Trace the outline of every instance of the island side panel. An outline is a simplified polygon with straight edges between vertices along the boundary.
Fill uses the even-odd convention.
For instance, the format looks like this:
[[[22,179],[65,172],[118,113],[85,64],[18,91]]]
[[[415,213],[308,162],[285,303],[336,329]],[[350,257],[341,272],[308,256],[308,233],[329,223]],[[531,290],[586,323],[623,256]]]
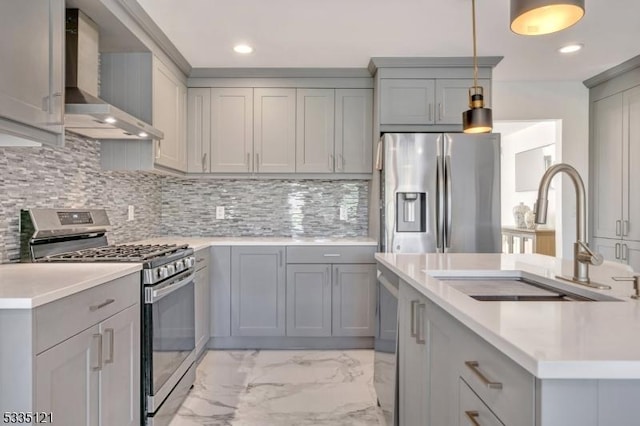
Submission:
[[[32,385],[33,381],[33,324],[32,309],[7,309],[0,311],[0,413],[9,412],[31,412],[33,408],[33,390]]]

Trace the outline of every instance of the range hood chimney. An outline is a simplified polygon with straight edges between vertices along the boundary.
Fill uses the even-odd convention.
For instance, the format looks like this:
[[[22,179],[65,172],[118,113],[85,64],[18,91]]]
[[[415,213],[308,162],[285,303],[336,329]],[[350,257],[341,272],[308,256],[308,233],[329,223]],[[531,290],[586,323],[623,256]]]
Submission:
[[[132,139],[136,140],[151,139],[163,139],[164,133],[141,120],[111,105],[98,97],[99,53],[99,33],[97,25],[79,9],[66,9],[66,65],[65,114],[65,128],[72,132],[95,139]]]

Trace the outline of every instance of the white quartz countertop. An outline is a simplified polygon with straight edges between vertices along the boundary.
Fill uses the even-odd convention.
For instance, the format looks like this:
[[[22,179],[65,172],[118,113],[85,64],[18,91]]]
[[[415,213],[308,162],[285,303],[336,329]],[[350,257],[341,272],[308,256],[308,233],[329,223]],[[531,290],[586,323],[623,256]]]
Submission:
[[[618,298],[624,301],[570,302],[526,302],[522,301],[496,302],[477,301],[447,283],[446,276],[492,277],[498,274],[511,275],[518,271],[552,280],[558,274],[571,274],[573,262],[536,254],[406,254],[376,253],[376,259],[409,284],[535,376],[544,379],[640,379],[640,301],[631,299],[632,283],[612,281],[612,276],[630,276],[634,273],[629,267],[611,262],[590,269],[591,280],[612,286],[612,290],[594,290],[574,284],[562,283],[576,293],[588,291]]]
[[[141,270],[141,264],[135,263],[20,263],[0,265],[0,309],[30,309],[93,287]]]
[[[317,245],[334,246],[338,245],[359,246],[377,246],[377,241],[371,238],[359,237],[339,237],[317,238],[309,237],[305,238],[299,237],[199,237],[188,237],[171,236],[149,239],[136,242],[136,243],[159,244],[187,244],[195,250],[197,250],[211,246],[231,246],[235,245],[250,246],[263,246],[282,245],[286,246],[297,245]]]

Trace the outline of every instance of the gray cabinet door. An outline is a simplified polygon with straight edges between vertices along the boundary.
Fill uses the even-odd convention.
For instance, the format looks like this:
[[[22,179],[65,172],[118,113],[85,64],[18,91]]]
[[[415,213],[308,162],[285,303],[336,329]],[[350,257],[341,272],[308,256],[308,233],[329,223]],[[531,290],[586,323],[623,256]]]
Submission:
[[[286,313],[286,336],[331,336],[331,265],[325,264],[300,264],[287,266],[286,299],[287,308]]]
[[[640,273],[640,242],[636,241],[623,241],[622,246],[622,250],[621,257],[622,261],[628,264],[636,273]]]
[[[625,162],[623,166],[623,182],[624,186],[623,207],[623,238],[629,240],[640,241],[640,179],[638,175],[638,164],[640,164],[640,87],[636,87],[623,92],[624,110],[623,132],[626,138],[628,138],[623,148],[623,158]]]
[[[31,138],[29,132],[11,128],[11,122],[4,123],[4,118],[51,132],[55,135],[62,135],[63,129],[64,99],[63,95],[64,87],[63,65],[64,57],[64,0],[47,0],[45,1],[4,1],[0,3],[0,16],[4,17],[0,31],[4,42],[0,44],[0,56],[6,60],[0,78],[0,130],[14,130],[10,133],[24,135]],[[55,138],[48,138],[43,132],[33,131],[33,139],[47,143],[54,142]]]
[[[296,145],[296,172],[311,173],[333,173],[335,159],[334,152],[334,89],[297,89],[297,96]]]
[[[373,129],[373,91],[369,89],[335,89],[335,138],[334,142],[335,150],[335,172],[344,173],[372,173]]]
[[[187,127],[187,172],[192,173],[208,173],[210,170],[210,163],[211,159],[210,150],[210,144],[211,118],[210,114],[211,100],[211,88],[188,88],[188,99],[187,116],[188,120]]]
[[[100,324],[100,331],[102,335],[103,367],[100,373],[100,410],[101,424],[107,425],[140,426],[140,305],[136,304],[111,317]]]
[[[254,170],[253,147],[253,88],[211,88],[211,172],[250,172]]]
[[[431,79],[381,79],[380,88],[381,92],[380,103],[380,114],[381,124],[402,124],[425,125],[434,124],[434,100],[435,80]]]
[[[232,293],[231,298],[232,326],[231,331],[233,336],[285,336],[285,284],[284,247],[262,246],[252,246],[250,247],[232,247],[231,278]]]
[[[592,131],[593,139],[591,151],[592,165],[591,189],[593,210],[593,236],[604,238],[620,238],[622,234],[622,210],[623,190],[622,186],[623,154],[623,135],[622,131],[623,113],[623,103],[622,94],[617,94],[592,102]]]
[[[227,246],[212,246],[211,251],[209,274],[211,288],[210,301],[210,331],[212,337],[227,337],[231,335],[231,247]]]
[[[342,265],[333,265],[332,316],[332,336],[375,336],[376,277],[376,270],[375,265],[357,265],[346,264]]]
[[[52,413],[54,424],[61,425],[78,425],[99,426],[99,378],[101,339],[98,326],[96,325],[68,339],[36,356],[35,365],[35,411]]]
[[[254,93],[254,129],[253,138],[255,172],[269,173],[295,172],[296,124],[296,89],[288,88],[255,88]]]
[[[155,164],[181,171],[185,171],[187,166],[186,139],[187,90],[186,86],[174,72],[158,58],[153,56],[153,125],[164,132],[164,138],[157,142]]]
[[[473,79],[437,79],[435,90],[436,103],[435,108],[435,124],[451,124],[460,125],[462,122],[462,113],[469,108],[469,100],[468,93],[474,82]],[[477,84],[483,88],[485,107],[491,108],[491,81],[488,79],[479,79]]]
[[[406,284],[401,282],[399,290],[399,315],[398,356],[399,386],[398,417],[400,426],[427,425],[428,421],[427,407],[429,402],[428,391],[429,384],[427,371],[426,332],[425,322],[421,321],[422,316],[419,308],[424,299]]]
[[[196,271],[195,282],[195,328],[196,350],[196,357],[206,348],[211,334],[210,329],[210,308],[211,294],[209,282],[209,269],[206,267]]]

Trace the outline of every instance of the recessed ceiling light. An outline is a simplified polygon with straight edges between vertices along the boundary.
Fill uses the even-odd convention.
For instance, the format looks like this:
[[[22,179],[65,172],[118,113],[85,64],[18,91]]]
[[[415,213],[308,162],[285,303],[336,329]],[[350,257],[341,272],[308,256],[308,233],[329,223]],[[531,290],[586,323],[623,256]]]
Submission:
[[[559,52],[564,54],[569,53],[573,53],[578,51],[582,49],[583,45],[581,44],[570,44],[558,49]]]
[[[144,138],[148,136],[148,134],[144,132],[142,132],[138,133],[138,135],[139,137]]]
[[[246,54],[252,53],[253,52],[253,48],[251,46],[244,44],[239,44],[235,46],[234,46],[233,50],[237,53]]]
[[[104,122],[111,124],[115,123],[116,121],[116,119],[112,117],[106,117],[104,120]]]

